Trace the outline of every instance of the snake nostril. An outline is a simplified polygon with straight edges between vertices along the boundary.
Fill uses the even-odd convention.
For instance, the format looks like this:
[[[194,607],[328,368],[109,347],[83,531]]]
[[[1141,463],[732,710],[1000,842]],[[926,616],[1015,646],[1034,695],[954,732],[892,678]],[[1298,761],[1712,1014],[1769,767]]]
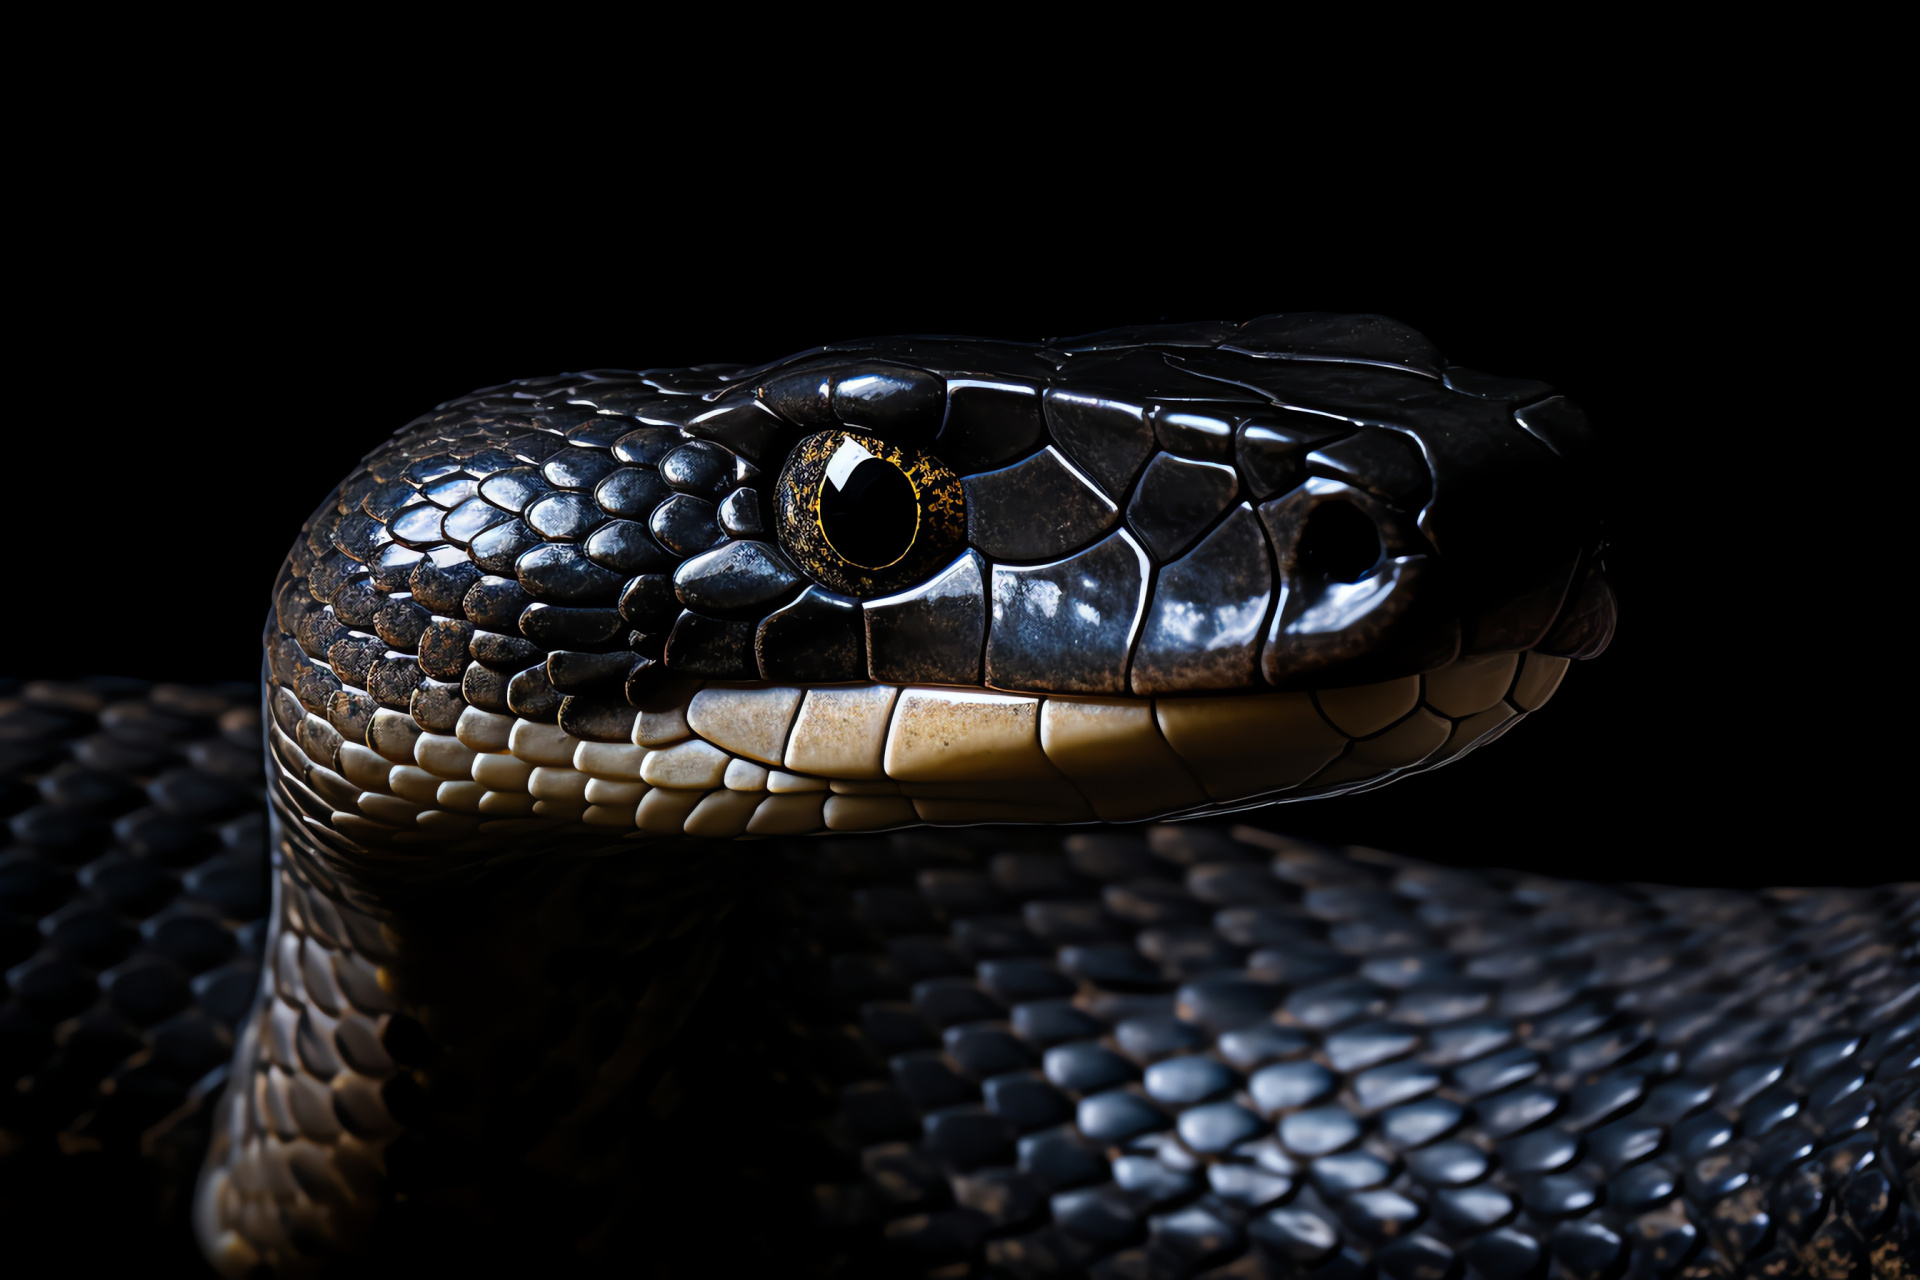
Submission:
[[[1295,546],[1293,557],[1296,569],[1305,576],[1333,581],[1354,582],[1367,575],[1378,562],[1382,554],[1382,542],[1373,521],[1355,505],[1342,499],[1322,502],[1310,514]]]

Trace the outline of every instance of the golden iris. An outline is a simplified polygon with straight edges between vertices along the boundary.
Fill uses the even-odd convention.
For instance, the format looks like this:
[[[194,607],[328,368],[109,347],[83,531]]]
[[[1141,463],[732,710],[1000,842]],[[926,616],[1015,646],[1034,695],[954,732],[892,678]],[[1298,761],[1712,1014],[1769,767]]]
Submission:
[[[785,550],[811,576],[831,590],[863,599],[903,589],[944,566],[965,544],[965,504],[958,476],[932,455],[910,451],[866,433],[838,430],[811,435],[798,443],[783,468],[775,492],[777,533]]]

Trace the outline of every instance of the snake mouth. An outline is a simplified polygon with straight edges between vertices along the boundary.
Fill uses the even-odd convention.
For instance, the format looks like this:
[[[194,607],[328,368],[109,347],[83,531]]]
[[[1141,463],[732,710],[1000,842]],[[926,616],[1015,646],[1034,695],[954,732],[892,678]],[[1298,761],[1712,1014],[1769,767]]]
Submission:
[[[619,721],[564,727],[468,707],[449,734],[425,732],[409,717],[382,712],[364,745],[348,741],[284,689],[273,692],[269,733],[283,806],[368,848],[437,844],[474,849],[521,837],[532,827],[610,838],[686,835],[720,838],[882,830],[917,824],[1126,822],[1333,794],[1383,783],[1402,773],[1447,762],[1498,735],[1550,698],[1569,662],[1531,652],[1464,659],[1427,674],[1338,689],[1216,697],[1105,698],[873,684],[809,688],[754,682],[685,682]]]

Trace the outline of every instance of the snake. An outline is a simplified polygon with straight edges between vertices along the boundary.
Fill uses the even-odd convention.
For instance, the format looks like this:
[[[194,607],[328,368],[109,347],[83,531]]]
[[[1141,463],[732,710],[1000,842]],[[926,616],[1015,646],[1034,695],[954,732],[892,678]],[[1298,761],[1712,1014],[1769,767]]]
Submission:
[[[590,1274],[1457,1280],[1914,1276],[1920,1240],[1920,888],[1739,890],[1590,882],[1320,845],[1268,829],[1273,805],[1371,790],[1455,762],[1512,731],[1614,637],[1599,432],[1551,385],[1452,366],[1422,334],[1382,317],[1287,312],[1242,323],[1155,324],[1039,343],[914,336],[828,344],[767,365],[592,371],[508,382],[444,403],[377,444],[307,519],[272,588],[259,690],[102,680],[0,686],[11,844],[0,861],[9,996],[0,1029],[10,1079],[0,1119],[6,1203],[47,1237],[120,1223],[137,1240],[193,1240],[219,1276],[408,1274],[451,1265]]]

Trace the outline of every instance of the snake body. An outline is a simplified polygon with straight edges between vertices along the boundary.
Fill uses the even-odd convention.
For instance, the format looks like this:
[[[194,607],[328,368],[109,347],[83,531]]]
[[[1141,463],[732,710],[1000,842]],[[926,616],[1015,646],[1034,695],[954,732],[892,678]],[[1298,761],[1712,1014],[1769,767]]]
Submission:
[[[1597,886],[1314,847],[1215,814],[1381,785],[1494,740],[1548,700],[1571,660],[1599,654],[1613,633],[1586,419],[1549,387],[1449,367],[1418,334],[1379,318],[1292,314],[1235,325],[1158,326],[1041,345],[902,338],[816,349],[769,367],[587,373],[503,385],[439,407],[380,446],[322,504],[289,555],[266,631],[265,735],[273,899],[261,954],[258,998],[219,1004],[248,961],[201,964],[199,1025],[236,1024],[232,1062],[185,1096],[157,1015],[113,1080],[173,1074],[164,1117],[108,1102],[8,1124],[53,1145],[192,1150],[196,1121],[213,1130],[192,1213],[200,1243],[223,1274],[499,1262],[706,1274],[1448,1277],[1913,1273],[1920,1040],[1920,890],[1743,892]],[[12,970],[14,1025],[125,1026],[138,960],[107,969],[102,1009],[81,1013],[83,958],[42,955]],[[180,703],[238,816],[244,712],[182,690],[129,699],[44,687],[21,696],[18,717]],[[29,843],[99,796],[38,758]],[[173,911],[234,930],[244,909],[195,906],[199,871]],[[161,809],[193,788],[123,759]],[[26,1065],[19,1098],[54,1097],[45,1056]]]

